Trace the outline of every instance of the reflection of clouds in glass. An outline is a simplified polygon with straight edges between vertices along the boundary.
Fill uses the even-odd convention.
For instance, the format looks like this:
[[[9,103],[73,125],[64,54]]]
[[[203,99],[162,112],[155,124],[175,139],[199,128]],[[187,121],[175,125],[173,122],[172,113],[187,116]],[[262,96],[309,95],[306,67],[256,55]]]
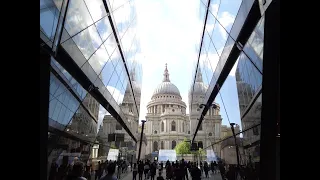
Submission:
[[[126,3],[122,6],[117,9],[117,10],[113,12],[113,16],[117,24],[123,23],[129,20],[130,20],[130,16],[131,12],[130,3],[129,4],[127,0],[127,3]],[[115,0],[116,3],[119,0]]]
[[[98,120],[98,126],[97,126],[99,130],[100,125],[103,125],[103,119],[105,115],[110,114],[102,105],[99,105],[99,109]]]
[[[238,60],[240,59],[238,59],[231,70],[229,75],[234,76],[235,76],[236,68],[237,70]]]
[[[106,11],[102,1],[100,0],[85,0],[85,2],[90,12],[90,14],[92,17],[94,21],[96,21],[100,19],[101,18],[106,15]]]
[[[110,37],[107,37],[109,38],[105,41],[104,45],[107,50],[108,54],[111,55],[115,49],[115,48],[117,45],[115,38],[113,33],[111,33]]]
[[[224,47],[221,47],[221,48],[217,50],[217,51],[219,55],[219,57],[222,53]]]
[[[110,25],[108,17],[106,17],[97,22],[95,24],[100,35],[103,41],[105,41],[110,34],[112,33],[112,29]]]
[[[128,57],[128,61],[132,63],[134,65],[138,65],[136,64],[142,65],[145,60],[146,60],[143,54],[141,53],[136,53],[135,55],[129,58]]]
[[[96,26],[90,26],[89,28],[83,31],[74,37],[73,38],[73,39],[87,60],[90,57],[99,46],[102,42],[99,36],[95,27]]]
[[[92,24],[93,24],[93,22],[88,10],[85,5],[83,0],[80,1],[71,1],[69,5],[66,19],[65,26],[66,29],[71,36],[82,30]]]
[[[213,71],[211,72],[214,72],[219,61],[219,57],[218,54],[214,53],[208,53],[208,62],[210,63],[205,63],[205,65],[209,66],[210,64],[210,67],[207,67]]]
[[[218,13],[218,9],[219,5],[217,4],[212,4],[212,2],[209,8],[211,9],[209,9],[214,16],[215,17],[216,17]]]
[[[119,105],[122,100],[124,96],[125,95],[121,93],[121,91],[116,88],[111,86],[107,86],[108,91],[110,92],[117,103],[117,105],[118,103]]]
[[[112,8],[112,11],[116,10],[118,8],[122,5],[129,2],[127,1],[129,0],[108,0]]]
[[[221,33],[223,38],[226,39],[227,37],[227,33],[226,31],[230,32],[232,25],[235,19],[235,16],[231,14],[230,13],[225,11],[220,14],[222,15],[218,17],[218,19],[220,23],[224,28],[223,29],[220,25],[219,29],[220,33]]]
[[[133,44],[134,38],[136,35],[136,28],[134,27],[130,27],[130,29],[129,27],[121,40],[122,45],[125,50],[129,50],[133,52],[137,49],[137,45],[135,44]]]
[[[100,74],[101,71],[107,61],[108,61],[109,57],[107,53],[107,52],[103,46],[102,46],[94,53],[96,54],[93,54],[89,60],[89,62],[92,67],[97,74]]]

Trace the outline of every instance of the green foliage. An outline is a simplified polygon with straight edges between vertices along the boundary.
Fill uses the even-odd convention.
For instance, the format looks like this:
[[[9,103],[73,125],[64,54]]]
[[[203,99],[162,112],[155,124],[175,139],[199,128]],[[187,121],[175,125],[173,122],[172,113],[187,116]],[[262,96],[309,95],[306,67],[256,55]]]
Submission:
[[[187,154],[191,154],[190,149],[190,143],[186,141],[188,140],[185,138],[184,141],[183,141],[178,144],[177,145],[175,148],[177,154],[181,154],[182,155]]]
[[[110,149],[117,149],[117,147],[116,146],[112,144],[110,147]]]
[[[199,155],[206,155],[206,152],[201,148],[200,147],[198,151]]]
[[[204,151],[202,148],[199,148],[199,150],[194,152],[192,152],[192,154],[201,155],[206,155],[205,149]]]

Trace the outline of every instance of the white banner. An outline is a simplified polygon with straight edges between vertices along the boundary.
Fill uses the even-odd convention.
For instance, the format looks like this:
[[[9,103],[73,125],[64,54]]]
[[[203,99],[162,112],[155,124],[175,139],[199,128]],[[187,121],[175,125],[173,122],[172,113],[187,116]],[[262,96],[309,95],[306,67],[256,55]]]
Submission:
[[[120,149],[110,149],[107,157],[107,160],[117,161],[118,160],[119,150]]]
[[[207,150],[207,162],[209,163],[215,161],[217,162],[217,157],[212,149],[208,149],[210,150]]]
[[[159,150],[158,160],[159,162],[162,161],[168,161],[166,160],[172,161],[176,161],[177,159],[176,155],[176,151],[174,150]]]

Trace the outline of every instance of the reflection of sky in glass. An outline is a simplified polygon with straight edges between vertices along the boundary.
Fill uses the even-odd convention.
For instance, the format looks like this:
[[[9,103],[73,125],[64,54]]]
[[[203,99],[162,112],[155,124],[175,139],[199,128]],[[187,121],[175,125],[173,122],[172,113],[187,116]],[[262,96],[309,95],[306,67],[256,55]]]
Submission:
[[[221,71],[223,63],[219,63],[220,57],[223,52],[223,56],[227,55],[229,51],[233,44],[230,40],[226,42],[230,32],[236,16],[241,4],[242,0],[213,0],[210,5],[209,10],[206,27],[206,32],[204,36],[202,47],[202,53],[206,53],[207,57],[205,59],[202,54],[199,60],[201,71],[203,75],[203,79],[209,83],[213,74],[219,75],[217,71]],[[237,124],[241,124],[240,121],[238,104],[233,101],[236,99],[238,99],[235,84],[235,80],[234,76],[235,68],[233,68],[232,75],[228,77],[220,91],[226,106],[229,117],[232,116],[232,118]],[[227,121],[226,116],[225,110],[221,108],[221,114],[225,123]],[[217,97],[215,101],[221,105],[221,97]],[[234,86],[231,88],[226,88],[226,87]],[[223,60],[226,57],[221,57]],[[228,43],[228,47],[224,47],[227,45]],[[217,67],[218,64],[221,66]],[[207,80],[204,78],[207,77]]]

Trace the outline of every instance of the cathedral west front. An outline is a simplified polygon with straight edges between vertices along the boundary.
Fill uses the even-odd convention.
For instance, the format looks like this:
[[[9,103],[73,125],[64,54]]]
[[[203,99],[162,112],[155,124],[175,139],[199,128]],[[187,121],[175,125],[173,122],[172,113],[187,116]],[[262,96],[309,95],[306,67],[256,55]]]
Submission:
[[[177,144],[186,138],[191,139],[198,123],[199,113],[199,105],[203,102],[208,86],[204,84],[201,71],[198,69],[196,80],[193,91],[189,90],[189,114],[186,113],[186,104],[182,99],[179,89],[170,81],[168,68],[166,64],[162,81],[155,89],[151,98],[151,100],[147,105],[146,125],[146,130],[145,132],[147,141],[146,154],[150,154],[161,149],[174,149]],[[213,143],[221,140],[221,127],[222,119],[220,115],[220,106],[216,103],[217,108],[211,108],[205,116],[197,134],[195,141],[202,142],[204,147],[208,147]],[[218,144],[211,148],[220,157],[220,145]]]

